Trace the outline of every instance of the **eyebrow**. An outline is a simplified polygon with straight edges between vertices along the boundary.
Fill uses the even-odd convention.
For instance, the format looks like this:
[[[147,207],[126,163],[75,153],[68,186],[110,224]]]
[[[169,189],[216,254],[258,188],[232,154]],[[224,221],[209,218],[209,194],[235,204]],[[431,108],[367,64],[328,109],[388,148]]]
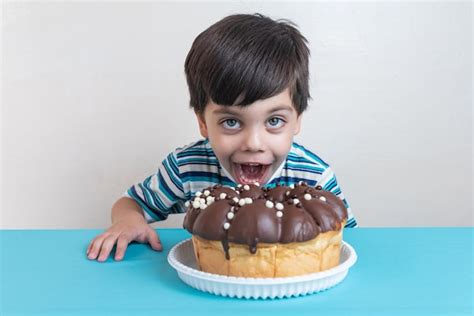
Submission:
[[[225,114],[238,115],[240,114],[236,111],[229,108],[231,107],[224,107],[222,108],[221,108],[214,110],[213,111],[214,114]],[[279,111],[283,111],[292,112],[293,108],[292,106],[286,105],[279,105],[268,112],[267,114],[271,114]]]

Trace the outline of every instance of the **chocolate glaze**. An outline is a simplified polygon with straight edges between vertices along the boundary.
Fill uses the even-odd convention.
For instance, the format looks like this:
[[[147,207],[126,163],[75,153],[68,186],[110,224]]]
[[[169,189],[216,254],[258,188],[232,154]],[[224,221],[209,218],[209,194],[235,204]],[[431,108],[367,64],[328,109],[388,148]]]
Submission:
[[[191,232],[196,234],[205,239],[212,240],[223,240],[226,236],[226,232],[223,225],[227,220],[227,214],[232,207],[227,200],[220,200],[222,201],[217,201],[210,205],[204,210],[200,210],[193,223],[187,223],[192,225],[192,230]],[[184,227],[189,230],[188,228],[189,226]]]
[[[291,188],[286,186],[277,186],[271,189],[266,192],[267,198],[268,199],[272,201],[278,202],[282,202],[286,201],[288,197],[285,193],[290,192]]]
[[[255,185],[241,186],[235,190],[218,185],[206,189],[215,200],[195,208],[191,199],[183,224],[183,227],[193,234],[208,240],[221,241],[227,257],[229,260],[228,243],[247,244],[252,253],[256,252],[258,243],[280,243],[303,242],[315,238],[318,234],[332,230],[340,230],[343,222],[347,217],[347,210],[342,200],[330,192],[324,190],[320,187],[311,187],[302,182],[292,187],[280,186],[270,189],[263,189]],[[221,193],[226,193],[225,199],[220,198]]]
[[[211,193],[210,195],[216,197],[216,201],[219,196],[220,198],[221,193],[225,193],[226,195],[226,199],[231,199],[234,197],[238,197],[239,195],[239,193],[229,187],[219,186],[221,185],[207,188]]]
[[[236,190],[240,193],[240,198],[244,198],[249,197],[253,199],[260,199],[264,197],[264,193],[262,189],[258,186],[253,184],[249,184],[248,186],[249,190],[248,189],[247,191],[245,186],[242,186]]]
[[[284,210],[283,209],[284,215],[282,218],[282,229],[283,233],[278,241],[278,242],[283,243],[300,242],[310,240],[316,237],[320,233],[320,229],[315,221],[308,212],[304,209],[290,204],[286,204]]]
[[[228,240],[231,242],[241,244],[246,244],[250,246],[256,246],[257,242],[272,243],[278,242],[281,234],[281,220],[275,215],[276,209],[265,207],[265,200],[259,199],[250,204],[240,207],[237,211],[234,219],[233,219],[228,232]]]

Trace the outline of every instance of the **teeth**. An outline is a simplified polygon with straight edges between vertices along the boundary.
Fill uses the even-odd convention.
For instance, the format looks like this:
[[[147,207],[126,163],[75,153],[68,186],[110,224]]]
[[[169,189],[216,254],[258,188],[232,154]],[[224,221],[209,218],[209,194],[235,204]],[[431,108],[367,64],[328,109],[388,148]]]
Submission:
[[[240,165],[241,167],[237,169],[237,173],[241,183],[244,184],[253,184],[258,183],[262,181],[262,176],[265,175],[268,167],[268,165],[266,165],[258,163],[241,163]],[[256,167],[260,167],[259,171],[257,172],[252,172],[252,174],[250,174],[244,173],[243,167],[242,166]],[[256,171],[256,169],[253,170]]]
[[[251,179],[247,178],[243,175],[241,175],[241,180],[242,178],[243,182],[247,183],[251,183],[256,182],[254,181],[259,179]]]

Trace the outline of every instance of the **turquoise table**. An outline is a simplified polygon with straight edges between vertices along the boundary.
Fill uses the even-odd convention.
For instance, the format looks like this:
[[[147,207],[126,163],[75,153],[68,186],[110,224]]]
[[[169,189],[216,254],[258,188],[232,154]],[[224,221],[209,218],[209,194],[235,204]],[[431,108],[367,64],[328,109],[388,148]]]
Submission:
[[[424,228],[390,229],[359,228],[346,230],[344,239],[354,247],[358,255],[358,261],[341,284],[324,292],[295,298],[270,300],[249,300],[220,297],[198,291],[184,284],[167,262],[167,254],[171,247],[190,235],[182,229],[159,229],[165,250],[161,253],[152,251],[147,245],[132,244],[128,250],[124,262],[115,262],[111,259],[103,263],[87,260],[85,253],[88,242],[101,231],[93,230],[60,230],[50,231],[6,230],[0,231],[0,257],[1,267],[0,315],[42,314],[47,315],[174,315],[183,314],[230,315],[335,315],[473,315],[473,238],[474,228]]]

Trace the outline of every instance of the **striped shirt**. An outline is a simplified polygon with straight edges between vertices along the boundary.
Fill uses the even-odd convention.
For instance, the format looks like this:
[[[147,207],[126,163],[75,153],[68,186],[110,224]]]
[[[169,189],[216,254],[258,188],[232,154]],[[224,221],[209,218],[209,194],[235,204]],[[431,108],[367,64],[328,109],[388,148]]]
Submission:
[[[160,221],[166,219],[169,214],[176,213],[184,213],[186,209],[184,203],[194,197],[195,193],[215,184],[220,184],[230,186],[237,186],[236,182],[228,172],[221,166],[210,145],[208,139],[195,142],[183,147],[178,148],[167,156],[162,162],[157,172],[146,178],[143,182],[135,184],[125,192],[124,196],[131,198],[137,202],[144,210],[144,214],[148,222]],[[357,223],[346,200],[343,195],[330,166],[315,154],[297,143],[293,143],[286,160],[282,163],[267,183],[265,187],[273,187],[279,184],[289,186],[303,180],[310,186],[320,185],[324,190],[332,192],[342,200],[348,209],[348,220],[345,227],[356,227]]]

